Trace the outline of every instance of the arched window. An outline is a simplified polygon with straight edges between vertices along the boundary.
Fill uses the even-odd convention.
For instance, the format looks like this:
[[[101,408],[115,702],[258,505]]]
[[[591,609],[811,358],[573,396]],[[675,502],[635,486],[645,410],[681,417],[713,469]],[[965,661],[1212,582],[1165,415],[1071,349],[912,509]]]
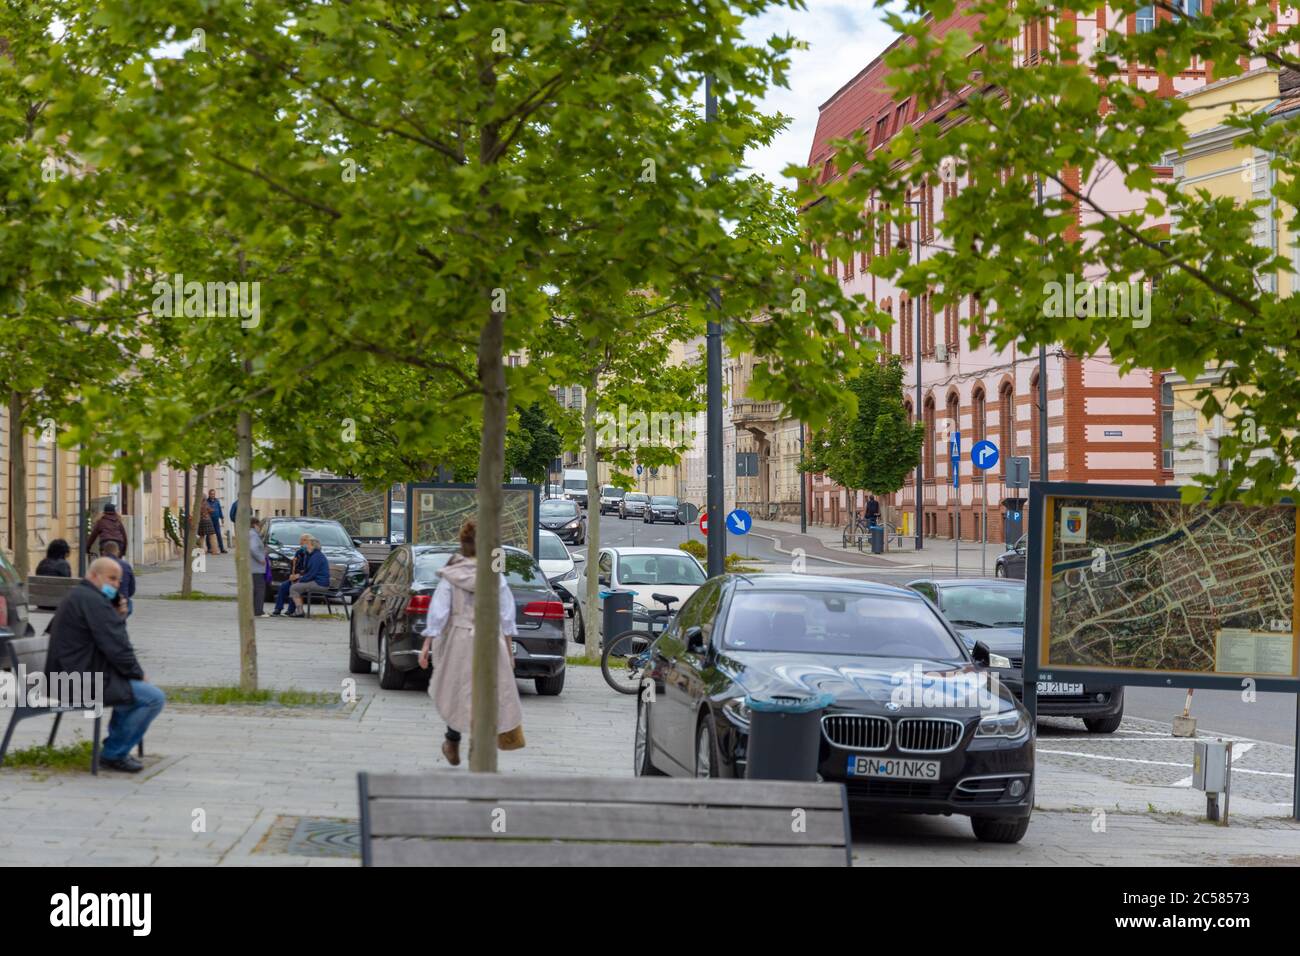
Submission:
[[[923,407],[923,412],[925,428],[925,476],[927,480],[933,481],[935,474],[936,457],[935,448],[936,437],[935,404],[933,395],[926,397]]]
[[[950,441],[952,436],[960,433],[960,402],[959,393],[955,390],[951,390],[948,395],[946,405],[946,411]],[[948,478],[949,482],[953,479],[950,471]]]
[[[986,399],[983,387],[977,387],[972,396],[972,443],[983,440],[987,437],[986,414]]]
[[[999,436],[1001,440],[1000,457],[1002,472],[1005,475],[1009,458],[1016,454],[1016,416],[1014,388],[1013,384],[1009,381],[1003,384],[999,391]]]

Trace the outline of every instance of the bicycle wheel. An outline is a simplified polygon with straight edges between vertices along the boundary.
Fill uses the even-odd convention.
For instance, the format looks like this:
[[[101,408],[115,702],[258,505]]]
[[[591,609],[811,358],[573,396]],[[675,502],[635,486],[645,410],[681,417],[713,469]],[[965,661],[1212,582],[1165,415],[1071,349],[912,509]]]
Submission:
[[[632,695],[639,691],[643,674],[646,668],[646,652],[654,635],[642,630],[628,630],[604,644],[601,656],[601,669],[603,677],[609,686],[620,693]]]

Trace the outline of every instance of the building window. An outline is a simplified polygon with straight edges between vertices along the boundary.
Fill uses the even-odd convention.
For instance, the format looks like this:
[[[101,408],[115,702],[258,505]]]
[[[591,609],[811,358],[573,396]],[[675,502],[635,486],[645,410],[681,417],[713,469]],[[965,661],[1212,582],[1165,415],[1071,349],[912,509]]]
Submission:
[[[1162,454],[1162,470],[1172,471],[1174,466],[1174,396],[1172,384],[1166,379],[1162,379],[1161,390],[1161,432]]]
[[[1178,12],[1173,13],[1173,19],[1176,21],[1180,19],[1183,14],[1190,18],[1199,17],[1202,12],[1202,4],[1201,0],[1172,0],[1172,5]]]
[[[1135,21],[1137,34],[1150,32],[1154,29],[1155,21],[1154,5],[1143,6],[1137,9]]]
[[[1015,401],[1013,385],[1009,382],[1002,386],[999,395],[999,430],[1001,442],[1000,455],[1001,473],[1006,474],[1008,459],[1016,453],[1016,434]]]
[[[983,388],[977,388],[972,397],[972,444],[986,439],[986,400]]]
[[[887,113],[879,118],[876,125],[872,146],[876,148],[882,145],[888,137],[888,126],[889,114]]]
[[[925,475],[932,482],[935,476],[936,458],[935,443],[936,439],[935,404],[932,396],[926,399],[923,409],[925,432]]]

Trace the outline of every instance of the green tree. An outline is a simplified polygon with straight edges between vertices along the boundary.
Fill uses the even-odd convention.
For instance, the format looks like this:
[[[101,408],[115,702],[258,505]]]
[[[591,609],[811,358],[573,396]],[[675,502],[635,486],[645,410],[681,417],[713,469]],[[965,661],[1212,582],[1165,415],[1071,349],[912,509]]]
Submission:
[[[563,448],[560,434],[542,402],[535,402],[518,410],[518,425],[508,433],[506,448],[506,464],[511,471],[537,484],[545,483],[554,460],[559,457]]]
[[[903,388],[903,368],[897,356],[891,356],[887,362],[865,365],[859,375],[845,383],[847,391],[856,396],[856,406],[833,410],[824,428],[812,431],[803,471],[814,473],[823,473],[844,487],[879,494],[892,493],[902,488],[906,477],[916,469],[924,439],[924,423],[909,423]]]

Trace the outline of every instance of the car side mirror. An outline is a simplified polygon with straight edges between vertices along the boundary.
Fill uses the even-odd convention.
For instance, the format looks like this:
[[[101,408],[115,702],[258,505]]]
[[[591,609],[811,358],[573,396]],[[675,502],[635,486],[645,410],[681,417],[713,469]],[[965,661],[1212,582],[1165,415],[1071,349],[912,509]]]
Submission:
[[[356,537],[352,537],[351,539],[354,546],[359,547],[362,545],[362,541]]]
[[[707,647],[702,628],[698,626],[691,626],[685,631],[684,638],[687,652],[701,654],[705,653]]]
[[[585,555],[581,553],[576,553],[571,556],[575,563],[585,563],[586,559]]]
[[[988,667],[990,663],[990,648],[982,641],[975,641],[971,651],[974,661],[982,666]]]
[[[610,587],[610,580],[609,575],[605,574],[598,574],[598,584],[606,587]]]

